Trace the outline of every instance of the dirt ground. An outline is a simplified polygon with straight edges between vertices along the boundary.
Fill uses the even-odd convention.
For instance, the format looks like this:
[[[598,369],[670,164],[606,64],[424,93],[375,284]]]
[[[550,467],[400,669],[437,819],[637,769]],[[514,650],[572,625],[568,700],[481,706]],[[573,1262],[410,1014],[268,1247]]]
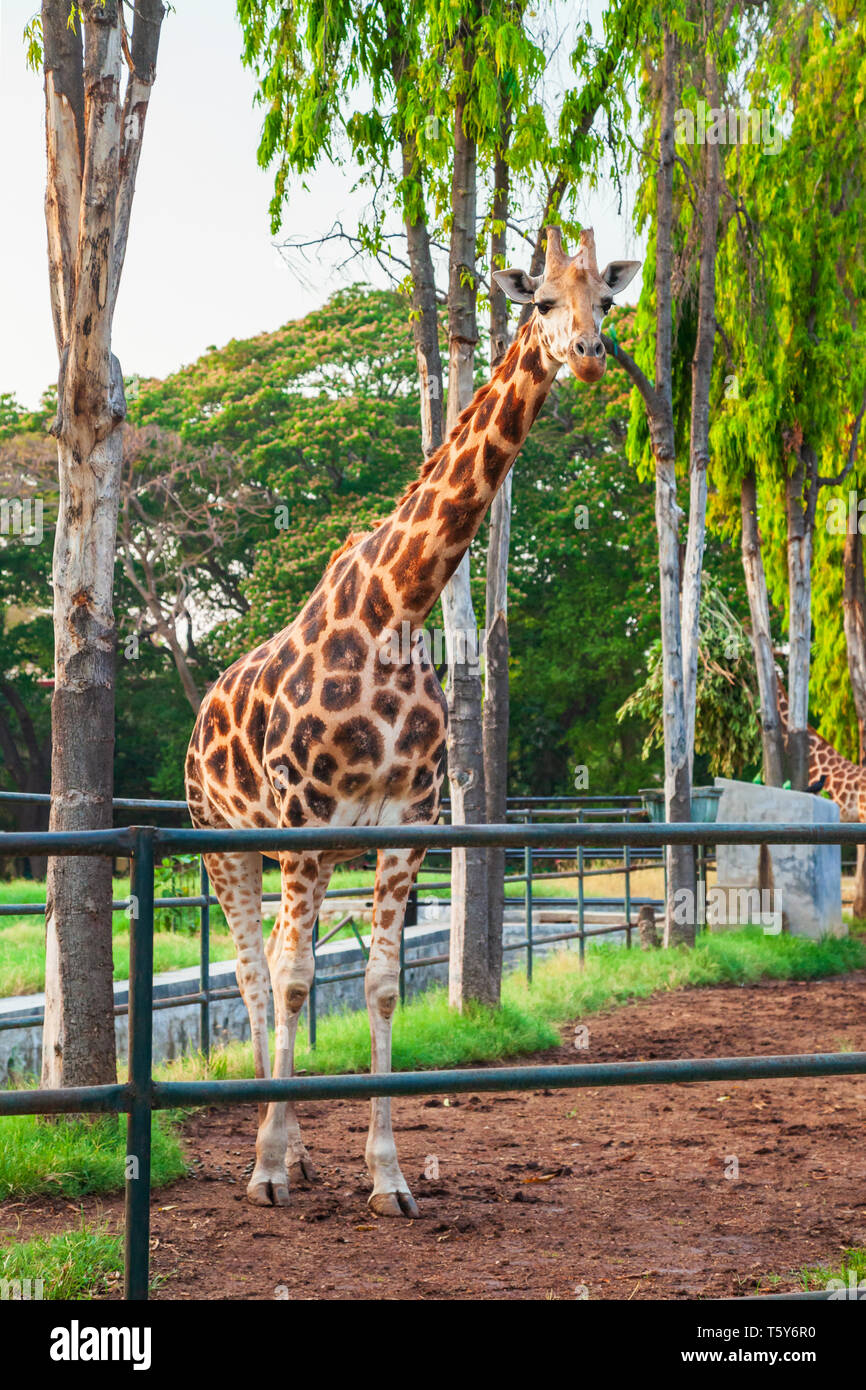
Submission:
[[[420,1221],[375,1218],[366,1206],[369,1185],[363,1161],[368,1106],[355,1102],[307,1103],[299,1108],[302,1130],[320,1175],[314,1186],[295,1190],[288,1209],[253,1209],[242,1198],[256,1131],[254,1108],[202,1111],[186,1127],[191,1175],[153,1195],[153,1273],[161,1279],[158,1299],[570,1299],[586,1288],[590,1298],[628,1299],[722,1297],[752,1291],[766,1275],[781,1275],[779,1290],[796,1287],[795,1270],[811,1264],[836,1264],[844,1247],[866,1244],[866,1077],[525,1093],[394,1101],[395,1128],[402,1166],[422,1210]],[[563,1030],[563,1047],[534,1060],[565,1062],[866,1049],[866,973],[814,982],[679,991],[589,1017],[589,1049],[574,1052],[574,1026]],[[19,1237],[72,1225],[82,1206],[88,1219],[121,1220],[121,1200],[51,1201],[42,1198],[0,1206],[3,1233],[18,1225]]]

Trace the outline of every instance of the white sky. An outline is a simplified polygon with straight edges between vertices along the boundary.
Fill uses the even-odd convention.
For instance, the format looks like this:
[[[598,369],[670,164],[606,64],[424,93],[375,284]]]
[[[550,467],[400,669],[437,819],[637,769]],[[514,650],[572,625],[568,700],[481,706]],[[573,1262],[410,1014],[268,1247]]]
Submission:
[[[299,281],[283,261],[269,232],[268,210],[273,178],[255,163],[261,115],[253,106],[254,78],[240,63],[241,43],[233,0],[175,0],[176,8],[163,23],[156,82],[150,104],[132,216],[129,246],[117,305],[113,345],[126,375],[163,376],[197,357],[206,347],[273,329],[321,304],[346,279],[382,279],[359,267],[347,276],[335,275],[336,253],[318,258]],[[0,224],[0,390],[14,393],[22,404],[32,407],[56,376],[57,362],[49,307],[43,207],[45,159],[42,78],[24,67],[23,28],[38,7],[38,0],[0,0],[0,121],[2,125],[2,187],[10,194]],[[365,195],[351,195],[352,176],[323,166],[310,180],[310,189],[294,188],[284,218],[285,236],[311,236],[327,231],[338,215],[349,225]],[[602,261],[636,254],[627,208],[620,217],[611,193],[594,196],[591,211]],[[638,280],[629,288],[629,300],[639,294]]]

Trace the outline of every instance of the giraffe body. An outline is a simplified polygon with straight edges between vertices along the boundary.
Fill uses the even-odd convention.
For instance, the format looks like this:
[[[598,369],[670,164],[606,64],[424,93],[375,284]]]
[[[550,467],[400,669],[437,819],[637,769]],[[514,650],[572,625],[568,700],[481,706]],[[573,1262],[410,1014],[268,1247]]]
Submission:
[[[824,791],[838,805],[842,822],[866,822],[866,767],[853,763],[841,755],[832,745],[809,726],[808,731],[808,768],[809,790]],[[788,727],[788,703],[786,691],[777,676],[777,700],[783,731],[786,736]]]
[[[549,229],[545,276],[534,279],[518,271],[497,272],[506,291],[517,300],[534,299],[539,307],[517,336],[492,380],[478,391],[444,444],[429,459],[392,514],[368,535],[352,537],[336,555],[302,611],[287,628],[233,664],[210,689],[201,705],[187,756],[185,786],[194,825],[217,828],[399,825],[436,822],[446,764],[447,702],[422,644],[412,643],[409,661],[394,660],[394,637],[406,622],[420,629],[475,535],[564,361],[587,383],[600,379],[606,362],[598,328],[614,293],[632,278],[638,263],[615,262],[599,275],[591,232],[584,232],[576,258],[564,256],[556,229]],[[270,1076],[267,1017],[269,983],[273,989],[276,1021],[274,1076],[291,1076],[297,1019],[313,978],[313,926],[334,866],[355,852],[280,852],[282,895],[279,916],[265,949],[261,933],[261,854],[206,855],[207,869],[237,945],[237,979],[250,1016],[256,1076]],[[400,941],[405,905],[424,852],[396,850],[378,852],[371,945],[365,979],[374,1072],[390,1071],[391,1021],[398,998]],[[249,1199],[257,1205],[287,1203],[290,1181],[312,1178],[313,1170],[291,1105],[262,1106]],[[417,1215],[417,1208],[400,1169],[391,1128],[389,1099],[373,1099],[366,1157],[373,1183],[371,1206],[382,1215]]]

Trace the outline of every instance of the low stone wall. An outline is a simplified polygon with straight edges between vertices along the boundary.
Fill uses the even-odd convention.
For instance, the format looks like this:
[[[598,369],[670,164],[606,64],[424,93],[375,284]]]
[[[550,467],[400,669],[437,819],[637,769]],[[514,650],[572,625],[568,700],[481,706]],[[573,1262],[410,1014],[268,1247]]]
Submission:
[[[363,971],[366,959],[355,939],[327,942],[317,954],[316,1015],[365,1008]],[[451,921],[437,914],[437,908],[420,906],[418,926],[405,929],[406,988],[407,998],[437,984],[447,984],[448,961],[426,966],[419,964],[430,956],[448,955]],[[200,1007],[197,1003],[161,1007],[153,1013],[153,1048],[154,1064],[200,1047]],[[42,1025],[0,1030],[0,1083],[38,1073],[41,1065]],[[211,1046],[218,1046],[229,1041],[249,1039],[250,1033],[247,1011],[241,998],[210,1000]],[[198,966],[157,975],[154,980],[154,1002],[198,992]],[[4,1020],[43,1014],[43,993],[0,1000],[0,1018]],[[210,985],[212,991],[236,986],[234,960],[211,964]],[[521,914],[507,914],[504,929],[505,945],[524,940],[525,920]],[[542,912],[534,917],[534,936],[557,935],[570,929],[568,922],[543,922],[550,914]],[[126,1060],[128,1045],[128,1017],[124,1014],[115,1019],[118,1058]],[[534,943],[534,955],[540,958],[552,951],[578,947],[577,939],[569,942]],[[115,983],[115,1006],[128,1003],[128,981]],[[519,949],[506,955],[506,968],[521,968],[525,957]],[[605,940],[623,941],[625,931],[610,934]],[[333,981],[332,976],[345,974],[355,978]]]
[[[765,845],[762,864],[760,844],[721,844],[717,846],[716,887],[724,897],[723,919],[715,929],[743,925],[745,920],[757,920],[747,905],[762,893],[764,900],[763,924],[765,929],[818,939],[825,934],[844,935],[848,930],[842,919],[841,870],[841,845]],[[719,823],[750,822],[757,824],[838,824],[840,811],[834,802],[818,795],[716,777],[715,784],[722,789],[718,813]]]

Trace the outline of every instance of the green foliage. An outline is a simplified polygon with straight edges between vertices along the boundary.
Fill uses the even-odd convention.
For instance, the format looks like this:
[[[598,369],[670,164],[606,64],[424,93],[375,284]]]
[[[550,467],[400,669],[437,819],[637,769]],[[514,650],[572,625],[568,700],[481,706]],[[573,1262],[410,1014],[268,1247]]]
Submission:
[[[761,736],[757,711],[759,702],[750,641],[741,624],[717,589],[705,581],[699,616],[699,642],[696,705],[695,754],[705,756],[710,774],[727,777],[740,777],[752,771],[761,761]],[[661,639],[655,639],[647,654],[647,674],[644,683],[628,698],[617,713],[618,720],[638,716],[650,724],[641,755],[646,759],[663,744],[662,714],[663,692],[663,673]]]

